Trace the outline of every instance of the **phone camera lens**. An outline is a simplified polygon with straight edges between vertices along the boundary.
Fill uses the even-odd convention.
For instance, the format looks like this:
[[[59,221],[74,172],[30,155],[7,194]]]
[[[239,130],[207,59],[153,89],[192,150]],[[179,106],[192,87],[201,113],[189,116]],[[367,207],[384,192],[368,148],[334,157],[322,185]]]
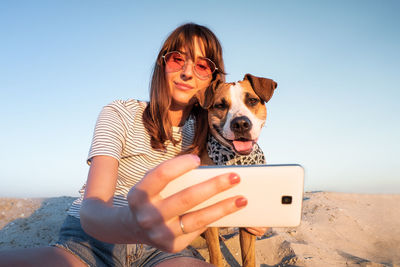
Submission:
[[[287,205],[287,204],[291,204],[292,202],[292,196],[282,196],[282,201],[281,199],[282,204]]]

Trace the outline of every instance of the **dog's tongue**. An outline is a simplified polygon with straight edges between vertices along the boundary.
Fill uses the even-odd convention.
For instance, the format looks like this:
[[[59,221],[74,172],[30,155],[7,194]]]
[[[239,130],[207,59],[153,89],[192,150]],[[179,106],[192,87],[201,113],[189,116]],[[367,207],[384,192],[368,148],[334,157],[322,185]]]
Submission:
[[[233,144],[236,150],[236,151],[240,152],[249,151],[252,149],[253,143],[252,141],[239,141],[235,140],[234,142],[233,140]]]

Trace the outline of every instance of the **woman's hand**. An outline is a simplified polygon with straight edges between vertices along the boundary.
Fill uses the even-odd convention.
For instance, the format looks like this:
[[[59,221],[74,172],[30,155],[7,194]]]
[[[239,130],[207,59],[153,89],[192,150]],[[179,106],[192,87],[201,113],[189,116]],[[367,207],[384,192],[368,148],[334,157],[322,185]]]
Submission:
[[[124,223],[130,231],[129,235],[134,239],[169,252],[175,252],[183,249],[190,244],[192,240],[205,230],[207,225],[217,220],[246,206],[247,201],[244,197],[240,196],[229,198],[197,211],[189,212],[187,211],[218,193],[228,189],[232,187],[240,181],[240,179],[237,174],[229,173],[217,176],[199,184],[192,186],[164,199],[159,194],[168,183],[186,172],[199,166],[200,161],[198,157],[193,155],[183,155],[170,160],[166,161],[150,171],[147,174],[138,184],[131,189],[127,197],[131,214]],[[181,228],[181,223],[185,227]]]

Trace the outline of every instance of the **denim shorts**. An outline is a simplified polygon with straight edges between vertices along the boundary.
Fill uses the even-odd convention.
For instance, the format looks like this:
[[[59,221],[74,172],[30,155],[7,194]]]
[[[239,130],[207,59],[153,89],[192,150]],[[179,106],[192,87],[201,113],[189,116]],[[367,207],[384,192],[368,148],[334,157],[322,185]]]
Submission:
[[[53,246],[58,247],[66,250],[80,258],[88,266],[107,266],[116,267],[137,266],[150,267],[160,263],[166,260],[178,257],[183,257],[202,258],[192,249],[188,248],[178,253],[168,253],[147,245],[141,244],[112,244],[103,242],[95,239],[85,233],[81,226],[80,221],[78,218],[68,215],[65,220],[63,225],[60,230],[59,238],[57,242],[50,245]]]

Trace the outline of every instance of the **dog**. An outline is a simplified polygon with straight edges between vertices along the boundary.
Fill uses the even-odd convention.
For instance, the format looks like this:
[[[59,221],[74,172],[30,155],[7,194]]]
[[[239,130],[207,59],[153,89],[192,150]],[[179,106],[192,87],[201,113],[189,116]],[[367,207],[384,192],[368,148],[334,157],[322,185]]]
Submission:
[[[199,103],[208,113],[209,134],[206,151],[200,155],[201,161],[201,165],[245,165],[264,164],[266,163],[264,155],[257,143],[260,132],[266,121],[267,114],[266,103],[270,100],[277,86],[276,82],[270,79],[254,76],[247,73],[242,81],[231,83],[225,83],[221,82],[217,83],[212,92],[206,92],[198,96]],[[243,266],[250,267],[255,266],[255,236],[246,231],[243,227],[239,229],[242,261]],[[223,266],[222,254],[220,250],[218,228],[214,227],[210,227],[204,233],[210,256],[210,263],[216,266]]]

